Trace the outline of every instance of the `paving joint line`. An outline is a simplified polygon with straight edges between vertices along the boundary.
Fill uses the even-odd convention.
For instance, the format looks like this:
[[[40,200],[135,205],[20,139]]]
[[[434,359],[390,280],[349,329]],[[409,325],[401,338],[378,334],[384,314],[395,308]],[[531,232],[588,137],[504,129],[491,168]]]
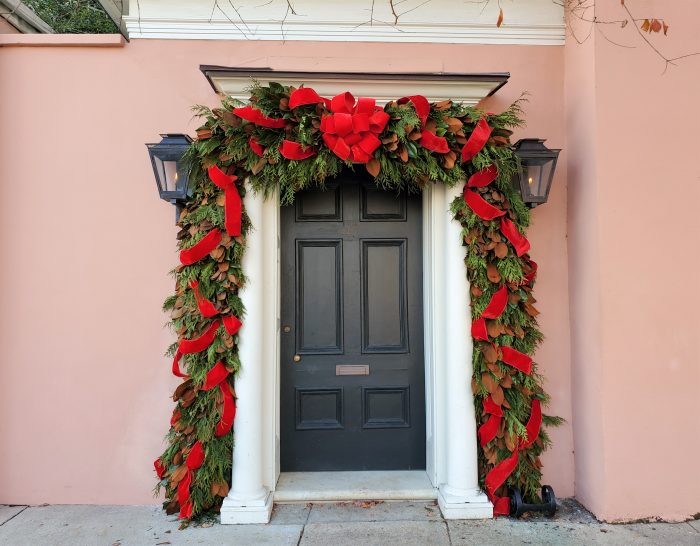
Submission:
[[[1,523],[0,522],[0,526],[2,526],[16,517],[22,513],[27,509],[29,508],[28,504],[27,506],[24,506],[21,510],[5,521]]]
[[[312,509],[313,511],[314,504],[312,503],[308,503],[309,509],[305,522],[302,524],[302,528],[300,532],[299,538],[297,542],[297,546],[300,546],[304,534],[305,528],[308,523],[310,516]]]

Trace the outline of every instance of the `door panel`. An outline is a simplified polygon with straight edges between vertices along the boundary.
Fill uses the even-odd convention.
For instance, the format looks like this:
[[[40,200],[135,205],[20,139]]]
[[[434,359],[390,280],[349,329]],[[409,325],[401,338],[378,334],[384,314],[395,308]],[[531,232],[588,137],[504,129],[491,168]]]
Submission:
[[[281,467],[282,471],[425,469],[425,407],[423,349],[420,197],[377,190],[370,178],[347,171],[330,184],[326,191],[300,191],[293,206],[282,208]]]

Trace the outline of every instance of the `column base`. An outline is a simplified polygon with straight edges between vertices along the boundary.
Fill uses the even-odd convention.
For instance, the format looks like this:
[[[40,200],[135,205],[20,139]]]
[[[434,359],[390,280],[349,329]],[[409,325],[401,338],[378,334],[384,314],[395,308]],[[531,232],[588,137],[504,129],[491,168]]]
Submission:
[[[272,493],[265,490],[263,495],[252,498],[242,498],[234,496],[229,496],[224,499],[220,513],[220,520],[222,524],[264,524],[269,523],[273,505],[273,497]]]
[[[484,493],[479,490],[456,490],[446,485],[439,487],[438,496],[438,504],[445,519],[488,519],[493,518],[493,506]]]

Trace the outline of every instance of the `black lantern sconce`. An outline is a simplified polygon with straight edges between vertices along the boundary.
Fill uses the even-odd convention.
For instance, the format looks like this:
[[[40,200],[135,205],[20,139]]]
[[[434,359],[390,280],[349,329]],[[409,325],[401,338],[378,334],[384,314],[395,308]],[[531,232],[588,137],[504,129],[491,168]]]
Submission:
[[[192,143],[192,139],[188,135],[182,134],[161,134],[162,140],[156,144],[146,144],[148,150],[157,184],[160,198],[176,205],[178,216],[180,208],[188,196],[188,171],[181,159]]]
[[[521,161],[521,172],[513,178],[513,186],[519,190],[524,201],[529,207],[533,208],[547,201],[553,178],[560,149],[548,149],[544,144],[545,140],[534,138],[520,140],[512,147]]]

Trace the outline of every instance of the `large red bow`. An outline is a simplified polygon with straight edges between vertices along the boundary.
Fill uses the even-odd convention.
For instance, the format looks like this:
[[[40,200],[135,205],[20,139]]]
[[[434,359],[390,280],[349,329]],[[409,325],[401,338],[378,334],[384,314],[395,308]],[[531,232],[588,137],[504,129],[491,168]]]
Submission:
[[[354,97],[347,92],[334,97],[331,101],[331,110],[333,114],[322,117],[320,128],[323,134],[323,139],[327,146],[339,157],[344,160],[350,159],[357,163],[367,163],[370,159],[372,154],[381,144],[378,136],[384,129],[389,119],[389,115],[376,105],[375,99],[369,98],[359,98],[356,105]]]

